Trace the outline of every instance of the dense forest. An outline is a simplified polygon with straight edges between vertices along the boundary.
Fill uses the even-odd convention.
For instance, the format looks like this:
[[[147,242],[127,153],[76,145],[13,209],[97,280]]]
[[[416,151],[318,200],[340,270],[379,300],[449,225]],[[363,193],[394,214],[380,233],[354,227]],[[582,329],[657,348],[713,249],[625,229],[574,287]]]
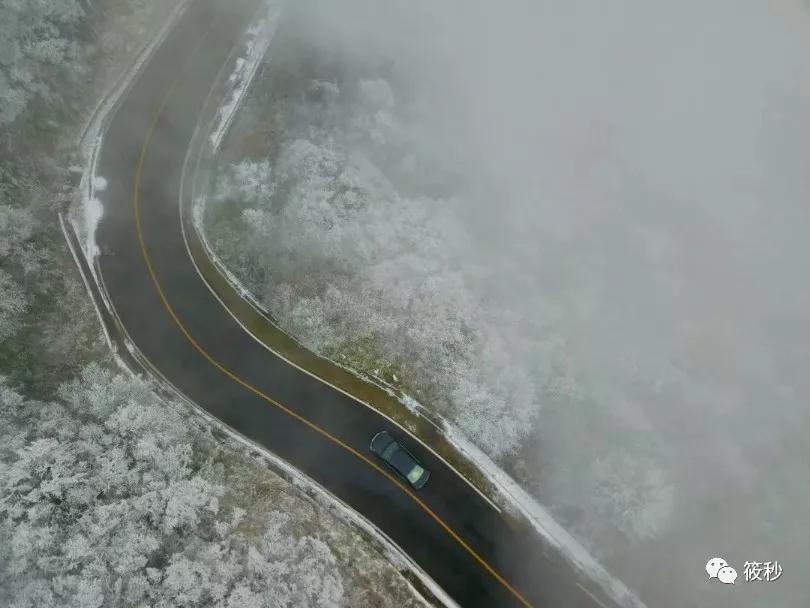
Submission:
[[[188,405],[164,400],[150,383],[116,368],[103,340],[97,318],[65,246],[56,216],[74,200],[82,160],[76,147],[82,127],[105,89],[133,59],[134,52],[156,32],[176,3],[145,0],[5,0],[0,3],[0,605],[13,607],[184,606],[258,607],[413,606],[423,605],[399,571],[383,557],[381,548],[337,515],[322,499],[315,500],[277,474],[266,459],[193,414]]]

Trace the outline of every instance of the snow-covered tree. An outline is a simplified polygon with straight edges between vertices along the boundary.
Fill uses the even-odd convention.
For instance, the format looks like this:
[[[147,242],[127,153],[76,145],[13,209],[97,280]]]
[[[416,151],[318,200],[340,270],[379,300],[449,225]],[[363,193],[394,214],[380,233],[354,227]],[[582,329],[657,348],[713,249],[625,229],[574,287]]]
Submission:
[[[79,47],[74,35],[86,13],[82,4],[77,0],[3,0],[0,4],[0,128],[13,122],[36,96],[46,100],[53,100],[58,94],[54,87],[54,77],[81,69],[78,59],[80,54]]]
[[[0,342],[13,335],[19,329],[21,318],[27,307],[27,299],[25,293],[22,289],[13,279],[8,273],[0,269]]]
[[[337,86],[317,79],[302,83],[303,100],[275,119],[282,129],[274,142],[275,154],[271,160],[247,161],[226,168],[218,181],[211,215],[222,218],[211,238],[220,254],[264,300],[279,320],[309,346],[367,374],[380,375],[382,369],[400,368],[412,387],[438,398],[435,404],[493,456],[515,450],[537,412],[537,380],[510,360],[517,354],[482,317],[481,294],[472,288],[481,269],[475,264],[459,265],[458,260],[471,257],[472,240],[454,214],[465,204],[456,197],[438,198],[427,188],[411,188],[407,195],[401,191],[402,156],[409,152],[408,126],[395,110],[399,107],[393,87],[379,76]],[[441,164],[431,168],[441,177]]]
[[[419,604],[406,581],[356,532],[274,474],[263,459],[252,456],[234,440],[214,440],[210,428],[181,407],[158,398],[147,383],[86,361],[104,348],[92,308],[66,254],[52,206],[70,193],[62,168],[76,161],[60,150],[74,143],[76,117],[90,110],[111,63],[117,76],[116,56],[131,60],[133,48],[145,40],[144,24],[171,9],[174,1],[132,0],[111,3],[92,0],[0,0],[0,483],[0,605],[21,608],[29,606],[253,606],[274,607],[367,605],[356,597],[382,590],[373,605],[388,606],[384,590],[391,589],[405,607]],[[256,181],[255,199],[273,194]],[[359,558],[356,567],[346,555],[350,550]],[[70,141],[49,135],[70,132]]]
[[[625,452],[611,454],[606,457],[596,459],[583,477],[587,481],[582,503],[585,509],[586,527],[596,528],[610,526],[617,528],[624,536],[632,541],[653,539],[659,536],[668,524],[674,509],[674,489],[668,481],[664,472],[655,463],[642,460],[637,456]],[[596,538],[597,534],[588,534],[588,538]]]
[[[286,512],[256,506],[260,515],[252,515],[252,525],[264,530],[257,538],[239,528],[246,511],[240,507],[222,507],[223,498],[233,505],[235,498],[200,457],[199,435],[174,405],[162,403],[143,382],[91,365],[75,380],[62,386],[58,402],[32,403],[0,381],[0,415],[5,422],[0,434],[0,603],[21,607],[57,604],[71,606],[132,605],[170,606],[247,605],[280,607],[307,606],[329,607],[343,605],[344,589],[335,556],[325,540],[301,532],[296,519]]]

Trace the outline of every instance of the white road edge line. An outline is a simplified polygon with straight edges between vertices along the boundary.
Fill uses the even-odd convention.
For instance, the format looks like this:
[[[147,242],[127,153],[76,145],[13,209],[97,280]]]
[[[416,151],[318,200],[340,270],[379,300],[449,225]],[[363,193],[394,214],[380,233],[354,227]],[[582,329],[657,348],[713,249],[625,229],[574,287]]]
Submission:
[[[581,584],[582,583],[577,582],[576,585],[597,604],[602,608],[609,608],[605,604],[590,591]]]
[[[102,329],[105,340],[110,350],[115,353],[115,349],[100,309],[93,294],[92,289],[79,261],[78,254],[72,242],[68,231],[67,222],[62,212],[58,212],[58,216],[59,224],[68,247],[81,277],[82,281],[95,310]]]

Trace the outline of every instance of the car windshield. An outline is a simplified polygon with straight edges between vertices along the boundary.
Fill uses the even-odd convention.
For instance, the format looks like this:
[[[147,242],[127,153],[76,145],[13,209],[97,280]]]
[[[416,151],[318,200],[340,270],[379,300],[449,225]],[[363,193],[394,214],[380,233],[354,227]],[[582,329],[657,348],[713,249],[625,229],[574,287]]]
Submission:
[[[412,483],[416,483],[421,477],[424,472],[424,468],[418,465],[415,465],[407,475],[408,480]]]

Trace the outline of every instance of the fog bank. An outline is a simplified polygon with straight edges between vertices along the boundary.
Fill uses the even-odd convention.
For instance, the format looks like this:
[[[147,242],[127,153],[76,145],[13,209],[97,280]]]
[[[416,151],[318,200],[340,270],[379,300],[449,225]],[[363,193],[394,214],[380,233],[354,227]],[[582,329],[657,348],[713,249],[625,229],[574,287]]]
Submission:
[[[253,285],[280,320],[316,350],[335,356],[351,347],[349,336],[371,336],[376,354],[407,377],[411,387],[511,471],[653,605],[760,605],[807,605],[810,591],[797,574],[771,584],[706,585],[703,564],[717,553],[741,570],[744,560],[778,561],[795,573],[807,571],[810,532],[801,519],[810,498],[807,442],[810,350],[810,244],[810,19],[803,4],[746,0],[659,2],[586,0],[476,4],[448,1],[309,0],[292,3],[286,26],[295,42],[272,49],[270,69],[308,74],[312,82],[289,85],[292,99],[266,109],[278,131],[269,163],[245,163],[227,172],[220,184],[220,199],[242,198],[245,239],[230,256]]]

